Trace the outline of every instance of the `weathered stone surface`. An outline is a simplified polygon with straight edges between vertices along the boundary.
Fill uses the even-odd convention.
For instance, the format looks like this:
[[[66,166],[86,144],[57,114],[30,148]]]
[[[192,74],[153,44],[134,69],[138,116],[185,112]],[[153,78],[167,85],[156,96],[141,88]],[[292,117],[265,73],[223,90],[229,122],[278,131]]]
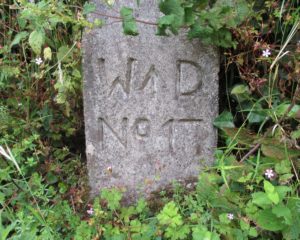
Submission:
[[[89,179],[93,195],[98,194],[100,189],[104,187],[124,187],[128,190],[127,197],[135,197],[139,193],[147,193],[175,179],[183,179],[193,176],[197,176],[201,168],[201,163],[210,163],[213,159],[213,153],[216,142],[216,131],[213,127],[212,123],[218,112],[218,76],[219,66],[217,49],[203,45],[198,40],[188,41],[183,34],[179,36],[161,37],[155,35],[156,30],[155,26],[139,23],[139,37],[123,36],[121,22],[115,23],[116,19],[107,19],[108,26],[85,33],[84,40],[84,98],[86,137],[86,149],[88,161]],[[159,15],[156,0],[144,0],[136,13],[136,17],[153,23]],[[105,8],[97,2],[97,11],[105,14],[116,15],[114,11]],[[118,4],[136,8],[135,1],[123,0]],[[99,16],[92,13],[89,19],[93,20]],[[119,5],[115,5],[114,9],[119,9]]]

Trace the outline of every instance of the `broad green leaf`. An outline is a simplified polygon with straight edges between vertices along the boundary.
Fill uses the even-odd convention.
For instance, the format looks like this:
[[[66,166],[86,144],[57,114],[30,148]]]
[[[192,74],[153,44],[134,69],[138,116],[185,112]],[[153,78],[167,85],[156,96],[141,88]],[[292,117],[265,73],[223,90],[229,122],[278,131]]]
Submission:
[[[239,85],[234,86],[232,90],[231,91],[231,95],[240,95],[245,94],[249,96],[250,92],[250,91],[248,86],[243,84],[239,84]]]
[[[281,203],[281,204],[276,205],[272,210],[272,214],[273,213],[278,217],[283,217],[285,221],[285,224],[290,225],[292,224],[292,215],[290,209]]]
[[[215,127],[222,128],[233,128],[235,127],[233,121],[233,117],[231,113],[227,111],[223,111],[214,121],[214,123],[213,123]]]
[[[264,210],[263,210],[258,213],[257,222],[258,226],[266,230],[273,231],[278,231],[283,229],[286,227],[283,223],[280,218],[276,218],[278,217],[273,213],[272,214],[272,209],[266,209]]]
[[[268,144],[262,144],[262,148],[261,146],[262,151],[265,156],[280,160],[283,160],[288,158],[288,157],[292,158],[300,156],[300,152],[299,150],[289,149],[285,149],[284,145],[282,143],[281,145],[277,144],[270,145]],[[264,141],[263,139],[262,141]],[[287,151],[287,155],[286,153]]]
[[[265,207],[272,205],[272,201],[268,198],[267,194],[263,192],[256,192],[252,194],[252,202],[257,205],[263,208],[267,208]]]
[[[271,193],[275,192],[275,187],[268,181],[264,180],[264,189],[266,193]]]
[[[249,236],[253,237],[257,237],[258,236],[258,232],[257,232],[256,228],[252,227],[249,229],[248,235],[249,233]]]
[[[28,36],[28,32],[24,31],[20,32],[15,36],[13,41],[11,42],[10,47],[10,49],[13,45],[17,45],[18,44],[24,39]]]
[[[268,197],[274,204],[278,204],[279,202],[279,195],[276,191],[274,186],[268,181],[264,180],[264,189]]]
[[[72,52],[68,46],[64,45],[62,46],[58,49],[57,56],[58,61],[64,62],[68,62],[71,61],[71,52]]]
[[[278,117],[282,117],[286,113],[290,106],[290,103],[283,103],[279,105],[275,110],[276,113]],[[297,114],[298,111],[300,111],[300,105],[294,105],[290,111],[288,112],[287,116],[293,118],[295,118]]]
[[[122,7],[120,12],[122,19],[123,26],[123,30],[124,34],[129,35],[134,35],[132,36],[138,35],[138,30],[136,22],[133,16],[133,10],[130,8],[126,7]]]
[[[44,32],[36,30],[32,32],[31,33],[29,37],[29,44],[34,52],[38,55],[41,53],[41,48],[44,43],[45,39],[44,34]]]
[[[284,160],[282,161],[281,161],[275,164],[275,169],[276,173],[280,174],[291,173],[291,164],[289,160]]]

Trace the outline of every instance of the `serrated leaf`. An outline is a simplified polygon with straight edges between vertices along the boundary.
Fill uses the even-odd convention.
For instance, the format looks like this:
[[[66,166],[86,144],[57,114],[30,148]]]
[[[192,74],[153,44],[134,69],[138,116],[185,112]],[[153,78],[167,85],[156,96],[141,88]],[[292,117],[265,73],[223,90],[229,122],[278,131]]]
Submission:
[[[24,39],[28,36],[28,32],[24,31],[20,32],[15,36],[13,41],[11,42],[10,47],[10,49],[13,45],[17,45],[18,44]]]
[[[31,33],[29,37],[29,44],[34,52],[38,55],[41,53],[41,48],[44,43],[44,32],[36,30],[32,32]]]
[[[215,127],[222,128],[233,128],[235,127],[233,121],[233,117],[231,113],[227,111],[223,111],[214,121],[214,123],[213,123]]]
[[[121,17],[122,17],[123,29],[124,34],[129,35],[134,35],[132,36],[138,35],[138,30],[136,22],[133,16],[133,10],[130,8],[126,7],[122,7],[120,11]]]

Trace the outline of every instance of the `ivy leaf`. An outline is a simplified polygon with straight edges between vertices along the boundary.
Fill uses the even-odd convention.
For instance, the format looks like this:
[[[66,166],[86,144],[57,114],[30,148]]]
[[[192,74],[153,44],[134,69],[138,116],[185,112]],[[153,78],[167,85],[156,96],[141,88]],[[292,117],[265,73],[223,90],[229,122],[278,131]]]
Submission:
[[[174,20],[175,16],[176,15],[170,14],[172,15],[168,15],[161,17],[158,21],[158,30],[157,35],[163,36],[167,35],[166,30],[169,25],[171,25]]]
[[[120,12],[122,19],[123,27],[123,31],[125,35],[131,35],[135,36],[138,35],[138,30],[136,22],[133,16],[133,10],[130,8],[126,7],[122,7]]]
[[[233,117],[231,113],[232,112],[224,111],[214,120],[214,123],[213,123],[215,127],[222,128],[233,128],[235,127],[233,121]]]
[[[162,33],[165,34],[165,30],[169,27],[173,34],[177,34],[178,33],[178,29],[180,28],[184,21],[184,17],[185,13],[184,9],[181,5],[181,2],[178,0],[162,0],[159,5],[160,11],[166,15],[161,18],[164,18],[163,20],[159,19],[158,24],[159,22],[158,33]],[[166,18],[166,16],[171,16],[173,17],[170,17]]]
[[[18,44],[24,39],[28,36],[28,32],[24,31],[21,31],[23,32],[19,32],[18,35],[17,33],[10,45],[10,49],[13,45],[17,45]]]
[[[29,44],[34,52],[38,55],[40,54],[42,45],[44,44],[45,39],[44,32],[37,30],[36,30],[32,32],[31,33],[29,37]]]

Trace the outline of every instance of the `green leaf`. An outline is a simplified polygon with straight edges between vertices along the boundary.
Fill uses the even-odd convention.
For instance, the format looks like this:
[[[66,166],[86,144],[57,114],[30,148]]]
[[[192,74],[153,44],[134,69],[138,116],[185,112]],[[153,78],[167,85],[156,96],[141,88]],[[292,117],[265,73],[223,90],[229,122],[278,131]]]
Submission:
[[[249,229],[248,235],[249,233],[249,236],[253,237],[257,237],[258,236],[258,232],[257,232],[256,228],[252,227]]]
[[[275,187],[268,181],[264,180],[264,189],[266,193],[271,193],[275,192]]]
[[[157,218],[160,224],[164,225],[168,225],[174,228],[178,226],[181,226],[183,223],[181,215],[178,212],[179,210],[174,201],[170,201],[172,202],[167,203],[162,210],[157,216]]]
[[[266,230],[273,231],[278,231],[284,229],[286,226],[282,223],[281,219],[277,218],[277,217],[273,212],[272,214],[272,209],[266,209],[258,212],[257,223],[260,227]]]
[[[179,0],[161,0],[159,5],[160,11],[166,15],[167,16],[162,16],[163,20],[159,19],[158,21],[160,24],[158,28],[158,33],[165,33],[166,28],[169,27],[173,34],[177,34],[179,29],[183,23],[184,21],[184,17],[185,13],[184,9],[181,5],[181,1]],[[173,16],[171,17],[165,18],[168,16]]]
[[[70,62],[72,60],[71,57],[71,52],[72,52],[68,46],[64,45],[62,46],[58,49],[57,56],[58,61],[65,62]]]
[[[268,198],[267,194],[263,192],[256,192],[252,194],[252,202],[257,205],[263,208],[267,208],[265,207],[272,205],[272,201]]]
[[[191,7],[188,7],[184,8],[184,23],[187,25],[191,25],[195,23],[195,15],[193,11],[193,8]]]
[[[36,30],[32,32],[31,33],[29,37],[29,44],[34,52],[38,55],[41,53],[41,48],[44,43],[45,39],[44,38],[44,32]]]
[[[119,208],[120,206],[120,202],[122,198],[122,193],[116,189],[103,189],[101,192],[101,198],[106,200],[107,201],[107,205],[110,210],[115,210]]]
[[[261,150],[265,156],[270,157],[276,159],[282,160],[287,159],[288,155],[291,159],[292,158],[299,156],[300,156],[300,151],[298,150],[290,149],[286,149],[284,145],[275,143],[272,145],[271,146],[268,142],[267,144],[262,144]],[[264,142],[263,138],[262,141],[263,142]],[[286,153],[287,151],[287,155]]]
[[[50,47],[46,47],[43,52],[44,58],[46,60],[51,60],[52,58],[52,52]]]
[[[233,117],[231,113],[227,111],[223,111],[214,121],[214,123],[213,123],[215,127],[222,128],[233,128],[235,127],[233,121]]]
[[[291,133],[292,140],[293,138],[295,140],[300,138],[300,129],[297,130],[292,132]]]
[[[122,7],[120,11],[121,17],[122,17],[123,29],[124,34],[129,35],[134,35],[132,36],[138,35],[138,30],[136,22],[133,16],[133,10],[130,8],[126,7]]]
[[[272,209],[272,213],[273,213],[278,217],[283,217],[285,221],[285,222],[287,225],[291,225],[292,223],[292,216],[291,212],[289,208],[285,206],[282,203],[277,205]]]
[[[290,106],[290,103],[283,103],[279,105],[275,110],[276,113],[278,117],[282,117],[286,113]],[[300,105],[294,105],[287,115],[288,117],[295,118],[297,114],[298,111],[300,111]]]
[[[279,195],[275,189],[275,187],[268,181],[264,180],[264,189],[268,197],[274,204],[278,204],[279,202]]]
[[[83,14],[85,15],[95,11],[96,9],[96,5],[93,3],[84,2],[86,3],[84,4],[82,14]]]
[[[231,95],[239,95],[246,94],[248,97],[250,93],[249,87],[248,86],[243,84],[239,84],[239,85],[234,86],[232,90],[231,91]]]
[[[18,44],[24,39],[28,36],[28,32],[24,31],[21,31],[23,32],[19,32],[18,35],[17,33],[10,45],[10,49],[13,45],[17,45]]]

